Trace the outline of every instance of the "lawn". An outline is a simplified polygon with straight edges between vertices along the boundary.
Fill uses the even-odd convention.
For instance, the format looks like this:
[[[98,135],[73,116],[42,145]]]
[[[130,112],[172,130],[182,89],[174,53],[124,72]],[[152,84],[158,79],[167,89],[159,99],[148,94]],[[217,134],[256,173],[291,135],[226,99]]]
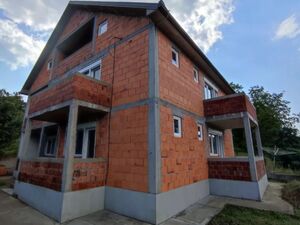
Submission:
[[[215,217],[210,221],[209,225],[300,225],[300,218],[298,217],[280,213],[268,211],[253,209],[238,206],[226,205],[222,211]]]

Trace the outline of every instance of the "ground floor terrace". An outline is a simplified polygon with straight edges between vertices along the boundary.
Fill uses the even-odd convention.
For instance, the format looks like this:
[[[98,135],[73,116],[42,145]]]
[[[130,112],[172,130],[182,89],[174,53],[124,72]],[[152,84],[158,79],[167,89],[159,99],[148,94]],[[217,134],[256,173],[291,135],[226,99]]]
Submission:
[[[248,108],[242,108],[237,112],[225,112],[219,113],[213,110],[214,103],[225,98],[216,99],[205,102],[207,111],[205,117],[198,116],[163,100],[147,100],[136,103],[111,108],[105,105],[79,100],[75,98],[35,110],[30,109],[24,125],[15,177],[16,179],[14,191],[18,198],[59,222],[63,222],[104,209],[154,224],[158,224],[177,214],[199,200],[211,194],[260,201],[267,186],[267,181],[258,126],[255,116]],[[231,129],[244,128],[247,144],[248,157],[235,157],[231,136]],[[254,148],[251,131],[255,131],[257,152]],[[240,96],[230,96],[230,101]],[[242,97],[246,104],[246,98]]]

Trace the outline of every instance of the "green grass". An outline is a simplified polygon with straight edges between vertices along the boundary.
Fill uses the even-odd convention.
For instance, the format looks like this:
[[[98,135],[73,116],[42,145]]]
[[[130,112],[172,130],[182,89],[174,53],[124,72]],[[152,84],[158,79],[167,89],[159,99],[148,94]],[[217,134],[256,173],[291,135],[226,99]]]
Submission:
[[[210,221],[209,225],[300,225],[300,218],[296,216],[293,216],[285,214],[269,211],[260,210],[247,208],[238,206],[226,205],[222,211],[215,217]]]

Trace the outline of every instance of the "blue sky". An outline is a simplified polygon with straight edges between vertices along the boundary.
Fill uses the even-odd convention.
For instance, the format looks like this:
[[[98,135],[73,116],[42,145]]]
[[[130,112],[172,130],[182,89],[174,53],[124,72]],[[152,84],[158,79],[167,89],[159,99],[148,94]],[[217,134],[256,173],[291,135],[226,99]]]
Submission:
[[[246,91],[251,87],[257,85],[264,86],[269,92],[285,92],[285,98],[291,102],[292,112],[300,113],[300,98],[298,92],[300,88],[300,0],[294,0],[283,1],[277,0],[188,0],[189,4],[184,0],[165,0],[166,4],[172,13],[192,37],[227,80],[242,84]],[[11,92],[19,91],[24,83],[45,43],[58,20],[68,0],[55,0],[51,1],[41,0],[0,0],[0,88],[4,88]]]

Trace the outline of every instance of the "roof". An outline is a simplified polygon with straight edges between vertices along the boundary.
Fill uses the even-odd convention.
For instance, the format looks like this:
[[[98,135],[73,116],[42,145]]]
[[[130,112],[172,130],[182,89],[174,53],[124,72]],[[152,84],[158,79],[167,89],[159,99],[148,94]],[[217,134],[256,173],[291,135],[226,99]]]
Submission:
[[[202,66],[208,71],[211,78],[228,94],[234,93],[234,91],[225,79],[209,60],[197,45],[178,23],[175,19],[169,12],[162,0],[155,3],[137,2],[125,2],[103,1],[70,1],[54,30],[41,54],[28,77],[21,91],[22,94],[29,94],[30,88],[43,65],[47,59],[48,55],[50,54],[71,14],[74,9],[82,7],[95,9],[115,13],[124,13],[127,15],[141,15],[146,16],[148,15],[161,30],[165,31],[176,44],[188,53],[188,54],[193,60],[193,61]]]

